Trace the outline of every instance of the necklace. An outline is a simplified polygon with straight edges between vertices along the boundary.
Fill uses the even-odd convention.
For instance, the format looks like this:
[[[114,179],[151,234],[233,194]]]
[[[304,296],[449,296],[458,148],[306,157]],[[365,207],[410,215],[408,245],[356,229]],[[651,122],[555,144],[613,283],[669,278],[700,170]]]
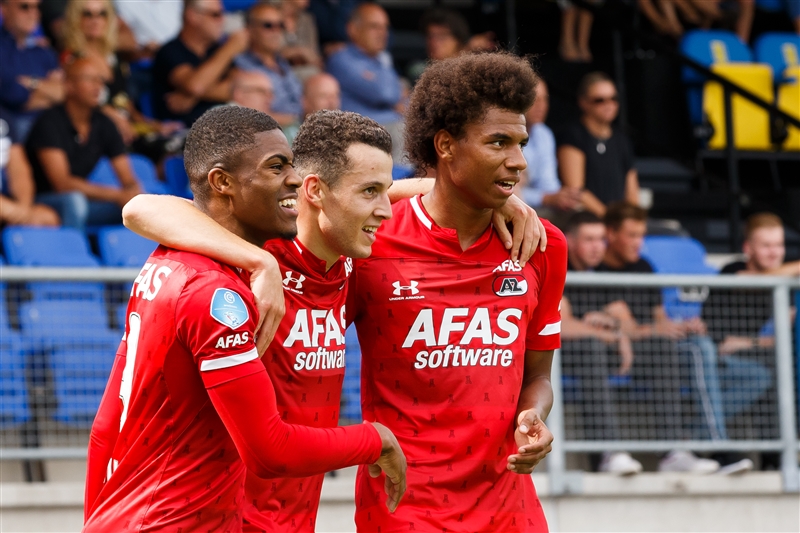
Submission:
[[[605,142],[603,141],[598,141],[596,148],[597,152],[601,155],[605,153],[607,148]]]

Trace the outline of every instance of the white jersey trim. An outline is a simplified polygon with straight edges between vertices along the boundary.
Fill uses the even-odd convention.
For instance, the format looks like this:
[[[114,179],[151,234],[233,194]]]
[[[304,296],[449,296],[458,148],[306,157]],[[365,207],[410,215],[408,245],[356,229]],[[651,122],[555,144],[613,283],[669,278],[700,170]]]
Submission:
[[[431,220],[427,217],[419,204],[419,197],[415,196],[410,199],[410,203],[415,213],[420,220],[427,229],[430,230],[432,229],[432,224]]]
[[[222,369],[240,365],[256,359],[259,357],[258,353],[256,348],[253,348],[247,352],[214,359],[204,360],[201,362],[200,369],[202,371],[208,371]]]
[[[546,325],[539,333],[540,336],[545,336],[557,334],[561,332],[561,321]]]
[[[303,252],[302,248],[300,246],[297,242],[298,241],[294,240],[292,242],[297,249],[300,254],[304,253]]]

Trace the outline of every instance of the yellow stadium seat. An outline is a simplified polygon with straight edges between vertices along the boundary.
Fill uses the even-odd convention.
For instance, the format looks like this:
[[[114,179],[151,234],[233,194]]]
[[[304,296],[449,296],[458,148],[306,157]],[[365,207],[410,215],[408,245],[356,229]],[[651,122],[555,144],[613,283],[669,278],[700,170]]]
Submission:
[[[743,150],[772,150],[769,132],[769,115],[767,111],[735,94],[732,99],[734,126],[735,148]],[[774,102],[772,69],[769,65],[756,63],[725,63],[711,66],[711,70],[717,74],[748,90],[768,103]],[[705,84],[703,92],[703,111],[713,126],[714,134],[707,145],[711,149],[722,149],[726,147],[724,95],[723,87],[718,83],[710,81]]]
[[[777,105],[781,110],[794,117],[800,120],[800,66],[795,65],[787,68],[784,72],[784,79],[791,81],[778,86]],[[800,127],[788,126],[788,136],[782,146],[784,150],[800,150]]]

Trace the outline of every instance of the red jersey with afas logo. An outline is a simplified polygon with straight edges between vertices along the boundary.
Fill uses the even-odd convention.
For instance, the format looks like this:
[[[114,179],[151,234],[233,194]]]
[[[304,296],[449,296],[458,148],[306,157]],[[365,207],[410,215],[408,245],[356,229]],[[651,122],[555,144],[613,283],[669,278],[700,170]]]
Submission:
[[[282,270],[286,311],[274,339],[262,359],[274,384],[279,412],[286,422],[316,427],[334,427],[338,425],[342,385],[345,371],[345,308],[347,293],[347,279],[352,269],[352,260],[343,258],[326,271],[326,262],[313,255],[297,239],[269,241],[265,247],[277,260]],[[314,532],[324,474],[302,478],[263,479],[248,473],[246,484],[245,531]]]
[[[356,491],[356,522],[359,532],[546,532],[546,522],[530,476],[507,471],[507,457],[518,450],[513,437],[526,350],[553,350],[560,346],[560,305],[566,274],[566,245],[563,233],[544,220],[549,244],[545,253],[537,252],[524,268],[508,259],[509,254],[491,226],[467,251],[462,251],[456,231],[438,227],[423,208],[420,196],[394,204],[394,217],[382,225],[370,258],[356,261],[347,308],[355,320],[362,351],[362,409],[365,420],[381,422],[394,432],[408,460],[408,491],[394,515],[387,512],[382,478],[372,479],[363,467],[359,470]]]

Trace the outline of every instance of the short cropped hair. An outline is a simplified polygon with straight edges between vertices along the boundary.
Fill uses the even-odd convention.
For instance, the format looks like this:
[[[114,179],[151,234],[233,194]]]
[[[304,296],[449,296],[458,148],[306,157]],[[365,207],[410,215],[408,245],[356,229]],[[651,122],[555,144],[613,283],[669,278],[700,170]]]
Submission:
[[[207,177],[212,168],[221,168],[229,172],[234,172],[238,165],[238,159],[242,152],[254,146],[256,134],[281,128],[277,122],[267,114],[248,108],[231,105],[227,105],[214,108],[204,113],[192,126],[187,136],[184,151],[184,165],[190,181],[190,186],[195,198],[201,202],[208,201],[210,191]]]
[[[564,232],[572,234],[576,233],[582,225],[591,224],[603,224],[603,222],[597,215],[590,211],[578,211],[569,217],[564,226]]]
[[[769,212],[761,212],[750,215],[746,220],[744,234],[744,239],[749,240],[753,233],[757,230],[762,228],[783,227],[783,221],[776,215]]]
[[[420,28],[424,34],[431,25],[446,27],[457,41],[463,46],[470,40],[470,31],[469,26],[466,20],[461,14],[454,10],[441,8],[434,8],[424,13],[420,23]]]
[[[330,187],[334,187],[338,181],[352,166],[347,154],[347,149],[354,144],[364,144],[378,149],[391,156],[392,151],[392,140],[388,131],[374,120],[356,113],[337,110],[321,110],[306,117],[299,129],[293,144],[294,159],[295,165],[301,175],[316,174]]]
[[[432,63],[423,73],[412,92],[406,116],[405,144],[410,162],[416,166],[419,174],[424,174],[426,168],[434,168],[438,162],[434,144],[434,137],[438,131],[444,130],[457,138],[462,138],[467,125],[481,120],[492,107],[523,114],[533,105],[538,77],[529,61],[507,52],[480,53],[466,54]]]
[[[643,222],[647,222],[647,210],[639,206],[626,202],[622,201],[609,204],[603,220],[608,229],[618,230],[626,220],[633,220]]]
[[[595,84],[601,82],[609,82],[614,84],[613,79],[608,74],[598,71],[591,72],[583,76],[580,81],[577,89],[579,98],[585,98],[590,88]]]

